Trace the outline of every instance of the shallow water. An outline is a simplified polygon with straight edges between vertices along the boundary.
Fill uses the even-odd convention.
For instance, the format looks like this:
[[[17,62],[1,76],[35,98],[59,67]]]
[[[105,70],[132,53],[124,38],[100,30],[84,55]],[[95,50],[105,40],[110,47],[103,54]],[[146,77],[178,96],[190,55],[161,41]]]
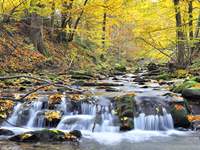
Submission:
[[[67,143],[59,143],[55,144],[51,143],[43,144],[39,143],[33,144],[21,143],[17,143],[4,141],[0,141],[0,146],[1,144],[0,150],[162,150],[196,150],[200,149],[200,139],[198,135],[196,134],[189,134],[191,135],[184,136],[180,136],[160,137],[155,137],[150,139],[146,141],[142,141],[138,142],[130,140],[124,140],[110,144],[106,143],[100,143],[94,139],[83,138],[79,145],[75,145]],[[119,137],[111,136],[113,137],[109,137],[114,140],[114,139]]]
[[[38,143],[34,144],[22,143],[17,143],[5,141],[0,141],[0,150],[161,150],[196,150],[200,149],[200,139],[198,134],[190,131],[184,132],[175,130],[159,131],[134,130],[127,132],[118,132],[118,130],[113,128],[113,126],[108,126],[107,120],[105,118],[105,127],[109,128],[109,132],[105,132],[103,128],[100,129],[101,132],[96,132],[92,133],[90,129],[81,130],[83,137],[81,140],[79,145],[75,145],[70,143]],[[159,98],[160,100],[168,98],[161,95],[169,92],[163,87],[162,87],[157,83],[150,82],[146,84],[149,88],[143,88],[141,86],[129,81],[131,80],[129,78],[121,82],[126,86],[116,87],[122,91],[113,93],[91,87],[90,86],[90,91],[93,91],[94,94],[99,96],[114,96],[122,94],[126,92],[133,91],[136,93],[138,99],[145,98],[145,96],[151,97],[154,99]],[[10,129],[17,134],[23,132],[35,130],[39,130],[41,128],[33,128],[31,121],[31,119],[27,126],[20,128],[14,128],[7,125],[5,128]],[[79,115],[85,124],[84,120],[89,121],[93,119],[92,116],[95,115],[94,110],[86,106],[82,108],[88,108],[82,110],[84,115]],[[62,120],[64,121],[78,116],[74,115],[75,116],[67,116]],[[61,129],[67,129],[69,128],[64,128],[62,122],[57,126]],[[152,122],[152,118],[153,117],[149,116],[149,120],[147,117],[148,122]],[[38,110],[42,109],[39,107],[32,107]],[[15,121],[11,123],[13,123],[16,121],[15,117],[10,119]],[[142,129],[140,122],[138,129]],[[31,112],[32,116],[34,116],[35,112]],[[68,108],[63,107],[65,111]],[[79,124],[83,125],[80,120]],[[68,114],[67,110],[64,114]],[[171,125],[168,129],[172,129]],[[154,115],[153,120],[156,120]],[[73,128],[70,125],[69,129]],[[145,119],[141,117],[140,117],[139,119]],[[109,82],[113,82],[111,79]],[[62,103],[61,106],[65,106]],[[88,114],[90,115],[88,119]],[[108,82],[108,80],[105,81]],[[168,116],[168,114],[165,115]]]

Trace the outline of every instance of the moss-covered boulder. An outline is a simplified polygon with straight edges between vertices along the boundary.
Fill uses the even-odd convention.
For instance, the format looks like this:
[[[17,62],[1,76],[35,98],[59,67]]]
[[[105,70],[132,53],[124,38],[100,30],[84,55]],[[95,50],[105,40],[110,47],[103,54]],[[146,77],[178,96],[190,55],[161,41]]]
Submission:
[[[134,128],[133,120],[134,116],[135,108],[135,95],[134,93],[131,93],[121,96],[115,98],[115,106],[116,104],[115,108],[118,116],[120,120],[120,130],[123,131],[130,130]]]
[[[174,122],[174,126],[177,127],[189,128],[190,126],[190,121],[189,121],[187,116],[191,113],[187,102],[185,99],[184,102],[174,103],[171,107],[171,114]]]
[[[74,132],[72,132],[66,133],[59,130],[51,130],[45,129],[43,130],[27,132],[22,134],[16,135],[10,138],[9,139],[9,140],[17,142],[57,142],[70,141],[74,141],[74,142],[79,140],[80,139],[82,135],[80,131]]]
[[[178,93],[182,93],[183,90],[189,88],[190,88],[200,83],[197,82],[192,80],[188,80],[190,81],[185,81],[182,83],[173,87],[172,90],[174,92]]]

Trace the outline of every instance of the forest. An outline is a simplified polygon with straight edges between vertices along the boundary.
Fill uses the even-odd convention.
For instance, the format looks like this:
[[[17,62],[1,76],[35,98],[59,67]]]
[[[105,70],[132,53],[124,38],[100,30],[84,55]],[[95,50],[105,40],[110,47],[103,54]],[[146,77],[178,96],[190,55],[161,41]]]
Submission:
[[[155,150],[162,146],[164,150],[172,150],[197,149],[200,145],[199,139],[200,123],[200,0],[0,0],[0,146],[0,150],[41,150],[45,149],[52,150],[61,149],[72,150],[108,150],[129,150],[133,149],[140,150],[148,149]]]

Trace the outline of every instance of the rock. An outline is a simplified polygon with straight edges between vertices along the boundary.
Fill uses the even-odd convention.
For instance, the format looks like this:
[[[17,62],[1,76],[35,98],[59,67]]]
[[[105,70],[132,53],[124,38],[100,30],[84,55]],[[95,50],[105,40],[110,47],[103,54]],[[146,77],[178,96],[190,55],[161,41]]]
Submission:
[[[200,120],[196,120],[198,121],[193,121],[191,124],[192,131],[193,130],[198,130],[199,132],[200,128]]]
[[[59,130],[51,130],[45,129],[43,130],[28,132],[18,135],[12,136],[14,137],[9,138],[10,141],[21,142],[55,142],[72,141],[79,141],[77,140],[81,137],[81,133],[77,131],[73,131],[70,133],[66,133]]]
[[[123,117],[125,118],[121,118],[120,132],[121,131],[128,131],[134,128],[133,118]]]
[[[171,108],[171,114],[174,121],[174,125],[177,129],[179,127],[188,128],[190,127],[190,123],[187,117],[190,113],[190,112],[187,107],[185,102],[181,103],[173,104]]]
[[[102,82],[85,82],[87,83],[83,83],[82,86],[124,86],[124,84],[120,83],[116,83]]]
[[[133,121],[135,108],[135,94],[133,93],[128,93],[130,94],[126,94],[115,98],[115,102],[114,100],[115,106],[116,108],[115,109],[120,120],[120,129],[121,131],[125,131],[133,129],[134,127]]]
[[[10,136],[14,135],[14,132],[10,130],[6,129],[0,128],[0,136]]]
[[[119,92],[121,90],[113,87],[106,87],[105,91],[108,92]]]
[[[138,76],[139,77],[137,77],[132,81],[135,82],[136,82],[140,84],[143,84],[148,81],[144,79]]]
[[[84,71],[71,71],[70,74],[71,74],[71,78],[73,79],[77,79],[88,80],[93,78],[94,77],[91,73]]]
[[[82,137],[82,133],[78,130],[74,130],[69,132],[70,134],[75,136],[80,139]]]
[[[195,100],[199,101],[200,99],[200,89],[190,88],[186,88],[188,89],[183,89],[182,94],[182,96],[188,100],[189,101],[193,101],[191,100],[195,101]]]
[[[149,63],[147,66],[148,71],[151,71],[159,69],[158,65],[157,65],[154,63]]]

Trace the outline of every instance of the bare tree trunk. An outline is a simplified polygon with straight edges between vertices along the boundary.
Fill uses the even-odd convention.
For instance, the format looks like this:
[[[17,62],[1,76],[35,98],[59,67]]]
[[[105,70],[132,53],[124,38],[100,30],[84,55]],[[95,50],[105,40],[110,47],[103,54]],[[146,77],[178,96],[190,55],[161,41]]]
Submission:
[[[54,31],[54,27],[55,13],[55,0],[52,0],[52,4],[51,11],[52,9],[51,18],[51,24],[50,27],[51,25],[50,30],[50,37],[53,38]]]
[[[173,0],[175,9],[175,14],[176,24],[176,28],[177,44],[177,66],[180,68],[185,68],[185,42],[184,44],[185,39],[184,32],[182,26],[181,14],[180,5],[180,0]]]
[[[189,25],[189,62],[191,65],[192,61],[192,55],[194,47],[194,41],[193,37],[194,39],[193,26],[193,0],[189,0],[188,5],[188,11],[189,19],[188,17]]]
[[[46,55],[48,54],[46,50],[44,45],[43,30],[43,18],[37,14],[35,13],[31,13],[31,18],[30,33],[30,38],[32,41],[35,47],[41,54]]]
[[[200,37],[200,11],[199,13],[198,20],[195,33],[195,38],[194,36],[195,40],[194,38],[195,42],[195,43],[194,46],[195,44],[195,49],[199,54],[200,50],[200,39],[199,41]]]
[[[69,42],[73,41],[76,30],[78,27],[80,21],[82,17],[84,12],[84,8],[83,8],[79,15],[79,16],[76,21],[74,27],[69,35],[68,42]],[[82,6],[86,6],[86,5],[89,0],[85,0],[84,5]]]
[[[103,17],[102,28],[102,47],[104,51],[106,48],[106,42],[105,44],[106,36],[106,28],[107,14],[105,10],[104,11]]]
[[[61,30],[58,34],[58,37],[57,38],[59,42],[68,42],[68,38],[67,34],[64,30],[67,26],[68,25],[70,29],[72,24],[71,9],[73,8],[73,4],[74,0],[71,0],[67,2],[63,2],[62,5],[63,9],[64,7],[64,11],[62,12],[61,21]]]

